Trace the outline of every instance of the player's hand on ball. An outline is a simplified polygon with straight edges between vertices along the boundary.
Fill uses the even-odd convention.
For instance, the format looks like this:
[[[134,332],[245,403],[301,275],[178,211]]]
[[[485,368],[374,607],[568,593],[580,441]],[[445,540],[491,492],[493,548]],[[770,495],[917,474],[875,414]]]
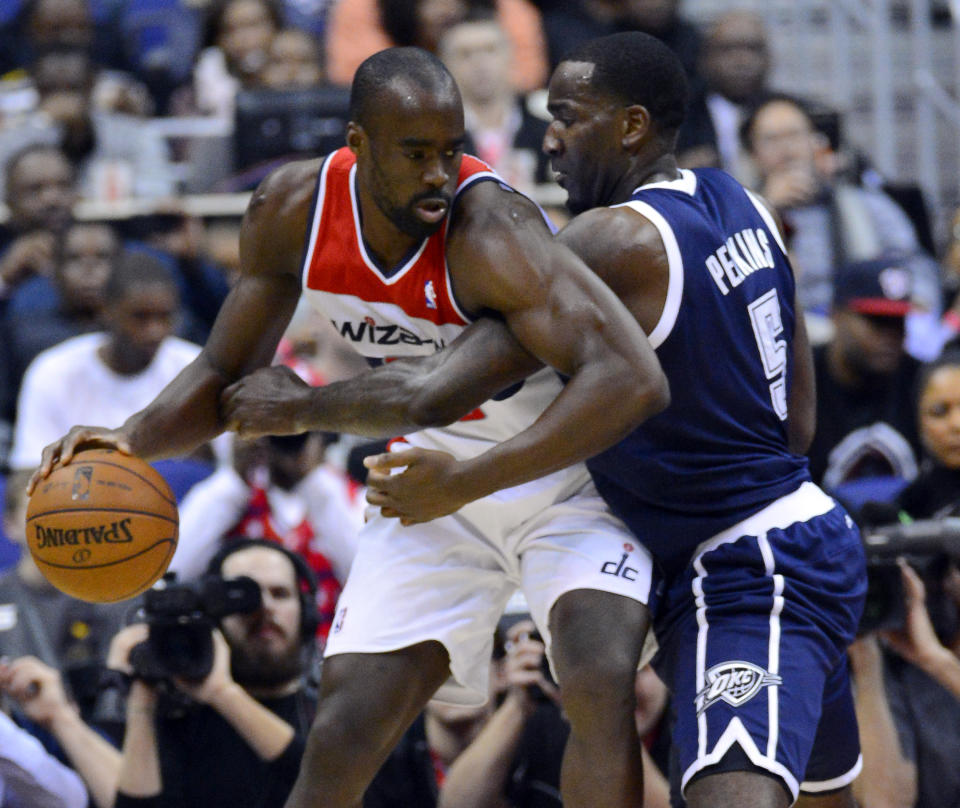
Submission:
[[[379,505],[384,516],[398,518],[405,525],[424,522],[453,513],[475,498],[461,488],[457,474],[459,463],[452,455],[444,452],[415,448],[410,450],[370,456],[363,461],[368,471],[366,500],[374,505]],[[394,474],[392,470],[401,468],[402,472]]]
[[[80,449],[95,447],[116,449],[126,454],[132,454],[128,438],[121,430],[87,426],[74,426],[66,435],[45,447],[42,452],[40,465],[29,480],[27,494],[31,496],[37,484],[48,476],[57,464],[66,465],[70,463],[74,456]]]
[[[220,397],[221,414],[227,428],[246,438],[253,438],[265,435],[293,434],[305,431],[309,428],[304,422],[305,415],[309,414],[312,389],[292,370],[285,366],[273,366],[260,369],[225,388]]]

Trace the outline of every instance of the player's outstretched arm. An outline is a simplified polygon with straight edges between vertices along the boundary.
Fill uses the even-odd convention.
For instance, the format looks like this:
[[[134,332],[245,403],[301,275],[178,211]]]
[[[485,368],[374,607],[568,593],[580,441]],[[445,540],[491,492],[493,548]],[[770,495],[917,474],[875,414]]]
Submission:
[[[252,197],[242,225],[240,239],[241,275],[224,302],[207,342],[200,354],[145,408],[128,419],[119,429],[109,430],[97,427],[77,427],[44,449],[41,465],[30,484],[30,489],[59,462],[68,463],[77,450],[89,445],[113,446],[148,459],[184,454],[220,433],[225,425],[219,411],[219,396],[224,387],[244,375],[268,364],[290,319],[299,296],[299,262],[318,164],[317,160],[286,165],[266,179]]]
[[[519,344],[502,321],[484,317],[467,328],[445,349],[426,357],[400,358],[346,380],[315,388],[308,387],[291,369],[279,366],[261,369],[227,387],[221,397],[222,414],[229,428],[248,438],[264,434],[285,434],[316,430],[343,432],[377,438],[392,437],[425,428],[447,425],[475,409],[508,386],[524,378],[543,365]]]

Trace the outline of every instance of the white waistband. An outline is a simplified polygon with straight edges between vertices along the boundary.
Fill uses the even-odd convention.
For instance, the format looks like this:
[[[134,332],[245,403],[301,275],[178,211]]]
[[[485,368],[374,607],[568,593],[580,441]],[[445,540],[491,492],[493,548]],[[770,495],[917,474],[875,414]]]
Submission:
[[[700,544],[692,555],[696,558],[725,543],[735,541],[743,536],[760,536],[774,529],[782,529],[797,522],[805,521],[828,512],[836,506],[836,502],[816,485],[810,481],[802,483],[795,491],[776,500],[760,511],[708,539]]]

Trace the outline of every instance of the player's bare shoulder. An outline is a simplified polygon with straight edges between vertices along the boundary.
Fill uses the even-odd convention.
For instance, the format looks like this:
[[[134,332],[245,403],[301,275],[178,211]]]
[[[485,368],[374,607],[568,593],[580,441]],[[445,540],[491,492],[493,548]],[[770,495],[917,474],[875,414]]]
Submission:
[[[557,238],[576,253],[609,283],[613,280],[617,272],[633,270],[640,266],[653,270],[660,267],[668,269],[665,246],[658,230],[648,219],[628,206],[597,208],[577,215],[560,231]]]
[[[550,262],[543,259],[556,248],[542,212],[530,199],[495,182],[483,180],[459,194],[453,211],[447,238],[446,258],[457,297],[466,310],[475,313],[487,308],[504,311],[527,285],[540,286],[535,276],[550,272]]]
[[[659,232],[652,222],[629,206],[596,208],[577,215],[558,233],[557,238],[577,254],[615,292],[648,332],[658,318],[664,302],[669,279],[669,263],[665,247]]]
[[[244,273],[257,274],[264,272],[299,273],[299,262],[307,232],[311,208],[322,158],[288,163],[275,170],[263,180],[253,194],[246,210],[241,230],[241,256]]]
[[[499,235],[503,237],[505,228],[532,227],[538,232],[548,233],[541,211],[529,198],[493,180],[484,180],[475,183],[459,195],[453,212],[449,232],[449,238],[470,240],[483,235]]]

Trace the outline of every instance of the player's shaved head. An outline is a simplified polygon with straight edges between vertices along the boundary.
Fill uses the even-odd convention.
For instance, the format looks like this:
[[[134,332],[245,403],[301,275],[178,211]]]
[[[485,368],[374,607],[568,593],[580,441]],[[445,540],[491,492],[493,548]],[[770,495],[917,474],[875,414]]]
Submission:
[[[444,65],[436,56],[420,48],[402,47],[383,50],[367,58],[357,69],[351,89],[350,110],[350,119],[363,127],[368,127],[373,114],[380,110],[382,100],[389,96],[394,98],[406,95],[421,97],[426,94],[432,97],[439,103],[460,103],[459,91],[452,76]]]

